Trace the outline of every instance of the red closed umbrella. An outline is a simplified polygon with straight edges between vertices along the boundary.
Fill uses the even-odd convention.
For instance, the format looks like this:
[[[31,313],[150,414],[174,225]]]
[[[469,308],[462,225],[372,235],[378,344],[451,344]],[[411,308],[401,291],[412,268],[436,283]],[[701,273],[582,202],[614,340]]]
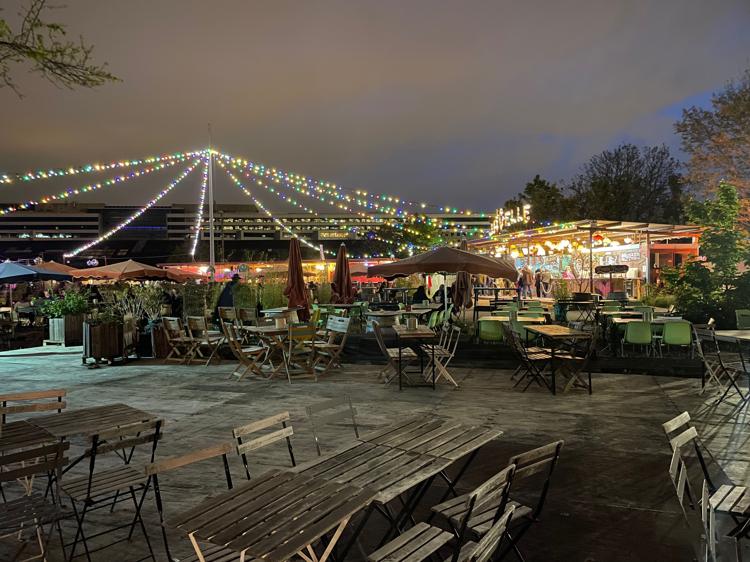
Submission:
[[[346,303],[348,304],[353,302],[353,291],[350,268],[345,244],[341,243],[337,255],[334,272],[333,281],[335,288],[332,299],[334,303]]]
[[[303,275],[301,251],[299,240],[295,237],[290,240],[287,283],[282,294],[288,299],[288,308],[300,308],[297,313],[299,320],[303,322],[308,320],[310,316],[308,294],[305,284]]]

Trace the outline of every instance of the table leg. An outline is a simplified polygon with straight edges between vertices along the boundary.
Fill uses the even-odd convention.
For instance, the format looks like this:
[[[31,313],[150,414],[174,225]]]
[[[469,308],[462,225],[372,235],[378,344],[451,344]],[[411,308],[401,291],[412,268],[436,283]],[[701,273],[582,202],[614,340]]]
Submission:
[[[398,366],[399,392],[402,390],[402,369],[403,365],[402,364],[402,341],[399,335],[397,333],[398,347],[398,359],[399,357]]]
[[[552,340],[551,348],[551,391],[552,395],[556,395],[556,383],[555,376],[556,372],[555,355],[555,347],[554,340]]]
[[[192,544],[199,562],[206,562],[205,558],[201,550],[200,546],[195,538],[194,533],[189,534],[189,538]]]
[[[341,560],[346,560],[347,554],[358,538],[376,507],[376,502],[372,501],[368,507],[364,515],[349,539],[344,545],[343,550],[339,553],[338,558]]]
[[[433,339],[432,346],[432,387],[434,392],[436,385],[435,371],[436,367],[435,362],[435,343]]]

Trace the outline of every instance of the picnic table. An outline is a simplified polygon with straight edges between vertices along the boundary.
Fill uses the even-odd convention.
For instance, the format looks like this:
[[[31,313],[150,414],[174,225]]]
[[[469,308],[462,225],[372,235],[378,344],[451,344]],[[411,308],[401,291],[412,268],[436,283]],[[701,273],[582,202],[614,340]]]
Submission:
[[[526,327],[526,331],[538,334],[550,342],[550,356],[551,380],[550,391],[554,396],[556,393],[556,368],[555,355],[557,346],[560,342],[569,341],[575,341],[583,339],[589,339],[593,336],[591,333],[573,329],[565,326],[557,325],[531,325]],[[589,385],[589,393],[592,392]]]
[[[417,341],[432,340],[428,345],[432,351],[432,376],[431,387],[435,390],[435,342],[436,334],[429,328],[425,326],[418,326],[414,329],[409,330],[407,326],[397,324],[392,327],[395,332],[397,337],[399,357],[398,368],[399,390],[402,391],[402,378],[405,368],[402,359],[402,352],[404,345],[404,341],[412,340]],[[410,385],[411,386],[426,386],[424,385]],[[422,372],[421,366],[419,371]]]
[[[199,560],[203,560],[218,547],[228,555],[235,552],[235,559],[280,562],[290,559],[296,555],[309,562],[326,562],[351,517],[370,503],[375,495],[373,491],[350,483],[317,476],[312,471],[290,471],[272,470],[234,489],[205,500],[195,507],[168,521],[166,525],[182,530],[189,536]],[[313,546],[320,541],[325,545],[322,555],[316,554]],[[199,541],[208,542],[211,546],[201,545]]]

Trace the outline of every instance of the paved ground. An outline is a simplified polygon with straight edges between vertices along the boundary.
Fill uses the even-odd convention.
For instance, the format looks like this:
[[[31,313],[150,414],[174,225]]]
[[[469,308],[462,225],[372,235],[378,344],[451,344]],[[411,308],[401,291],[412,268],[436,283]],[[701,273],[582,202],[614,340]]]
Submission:
[[[593,397],[579,391],[554,397],[538,389],[523,393],[511,388],[508,370],[455,369],[461,384],[460,390],[416,388],[403,391],[375,382],[379,366],[348,365],[343,372],[319,382],[300,381],[290,386],[285,381],[227,380],[232,364],[204,367],[167,366],[143,361],[91,370],[81,367],[77,351],[39,353],[39,348],[31,353],[0,354],[0,374],[3,392],[60,387],[69,389],[69,409],[121,401],[164,417],[166,437],[159,447],[158,456],[175,455],[231,438],[231,427],[288,409],[293,417],[295,453],[301,462],[315,457],[310,429],[304,414],[305,405],[347,393],[355,403],[364,429],[384,426],[405,415],[436,414],[470,423],[498,425],[505,432],[500,440],[484,448],[463,484],[469,488],[503,467],[510,455],[562,438],[566,442],[541,523],[527,535],[523,550],[529,561],[691,561],[697,536],[686,527],[667,474],[669,451],[660,424],[687,408],[719,464],[711,467],[722,478],[730,477],[736,483],[750,484],[749,408],[734,410],[727,403],[716,408],[697,393],[699,382],[694,379],[660,378],[641,375],[595,375]],[[175,514],[223,488],[222,463],[209,461],[163,477],[167,513]],[[270,466],[287,466],[289,462],[284,446],[267,448],[252,461],[256,474]],[[137,534],[133,544],[123,543],[94,557],[98,560],[135,560],[144,543]],[[332,427],[325,435],[329,448],[341,445],[353,437],[350,427]],[[174,534],[172,544],[180,558],[190,551],[186,541]],[[236,456],[230,460],[236,481],[242,481],[241,464]],[[152,537],[157,553],[164,559],[156,525]],[[153,523],[156,509],[149,503],[147,517]],[[120,522],[125,512],[118,509],[111,517]],[[375,549],[372,540],[365,540],[365,552]],[[378,526],[371,527],[367,537],[377,537]],[[108,517],[98,516],[92,523],[104,523]]]

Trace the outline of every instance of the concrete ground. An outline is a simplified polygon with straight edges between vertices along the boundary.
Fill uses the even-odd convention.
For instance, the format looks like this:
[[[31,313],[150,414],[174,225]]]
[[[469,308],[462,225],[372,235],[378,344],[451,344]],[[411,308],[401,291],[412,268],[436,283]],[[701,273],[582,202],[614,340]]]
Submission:
[[[565,444],[540,523],[526,536],[522,549],[529,562],[580,561],[592,562],[693,560],[700,533],[687,528],[667,473],[671,454],[660,424],[687,409],[716,461],[710,467],[716,478],[750,486],[749,407],[733,408],[731,401],[715,406],[708,395],[699,396],[699,380],[636,375],[594,374],[594,395],[579,391],[554,396],[534,387],[524,394],[512,388],[509,370],[458,368],[453,371],[462,386],[457,390],[444,386],[403,390],[377,382],[378,365],[345,365],[343,371],[316,382],[301,379],[290,386],[285,380],[227,380],[235,364],[227,362],[209,367],[168,365],[142,360],[123,365],[88,369],[81,366],[79,349],[35,349],[0,354],[0,393],[57,387],[68,389],[68,407],[72,409],[121,401],[165,418],[165,436],[156,456],[171,456],[231,439],[231,428],[287,409],[293,418],[295,455],[300,463],[315,457],[310,427],[305,418],[305,405],[348,393],[355,404],[363,430],[384,426],[404,416],[436,414],[467,423],[498,425],[505,434],[483,449],[462,484],[469,489],[503,467],[510,455],[563,438]],[[164,475],[161,481],[168,514],[177,514],[224,488],[222,463],[215,459]],[[143,552],[144,542],[137,532],[133,540],[94,555],[95,560],[136,560]],[[255,475],[268,468],[290,465],[285,446],[264,448],[251,462]],[[350,427],[342,425],[329,428],[323,436],[328,450],[344,444],[354,437]],[[151,496],[145,509],[158,559],[165,560]],[[129,513],[124,504],[111,515],[94,514],[91,530],[111,520],[122,523]],[[185,538],[171,532],[172,553],[181,559],[191,551]],[[366,530],[363,551],[374,551],[379,529],[375,522]],[[236,484],[244,478],[241,462],[237,457],[229,459]],[[439,490],[425,498],[424,505],[435,503]],[[352,553],[347,559],[361,559],[361,553]],[[65,528],[71,538],[72,525]]]

